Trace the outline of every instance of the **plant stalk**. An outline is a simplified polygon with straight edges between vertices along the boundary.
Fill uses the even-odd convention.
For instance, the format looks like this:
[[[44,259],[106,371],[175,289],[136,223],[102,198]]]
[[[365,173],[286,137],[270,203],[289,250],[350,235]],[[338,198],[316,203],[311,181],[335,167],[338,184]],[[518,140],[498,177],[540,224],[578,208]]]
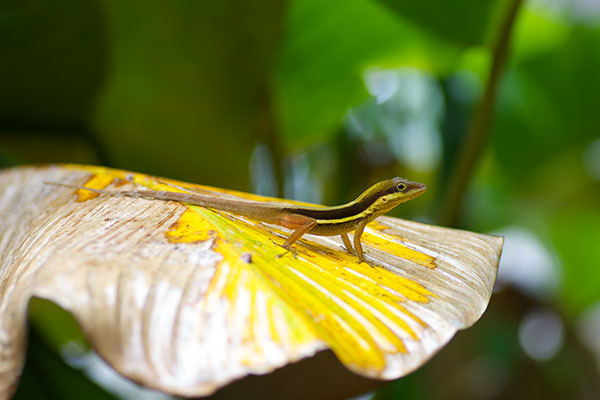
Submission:
[[[456,226],[461,213],[464,196],[488,140],[491,122],[498,84],[507,61],[511,34],[522,0],[512,0],[500,25],[496,41],[493,47],[491,68],[488,77],[483,95],[475,110],[466,135],[463,146],[449,180],[442,213],[439,224],[446,226]]]

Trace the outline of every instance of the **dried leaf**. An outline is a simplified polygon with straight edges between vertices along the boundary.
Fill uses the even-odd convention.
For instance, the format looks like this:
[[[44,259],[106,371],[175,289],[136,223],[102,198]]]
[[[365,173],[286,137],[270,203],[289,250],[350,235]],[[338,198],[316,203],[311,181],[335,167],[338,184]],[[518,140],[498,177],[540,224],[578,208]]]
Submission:
[[[174,202],[134,198],[99,196],[88,191],[43,184],[44,180],[120,190],[144,187],[157,190],[174,190],[157,178],[102,167],[64,166],[17,168],[0,173],[0,398],[14,391],[23,357],[27,305],[32,295],[48,299],[72,313],[95,350],[120,373],[143,384],[175,395],[204,396],[233,380],[251,373],[262,374],[330,347],[345,366],[360,375],[391,380],[416,369],[444,345],[457,330],[470,326],[481,316],[491,295],[502,245],[502,238],[383,217],[368,226],[363,237],[368,264],[347,253],[337,238],[306,236],[297,243],[298,258],[289,254],[279,257],[283,250],[272,242],[282,243],[288,231],[230,214]],[[260,200],[257,196],[178,182],[183,187]]]

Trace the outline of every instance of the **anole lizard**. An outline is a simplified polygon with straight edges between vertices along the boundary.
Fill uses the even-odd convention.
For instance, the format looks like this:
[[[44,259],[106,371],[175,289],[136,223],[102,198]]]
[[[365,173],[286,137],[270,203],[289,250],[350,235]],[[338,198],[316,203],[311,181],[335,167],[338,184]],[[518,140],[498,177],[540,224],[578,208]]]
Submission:
[[[45,183],[81,189],[112,196],[142,197],[163,200],[177,201],[228,212],[263,222],[275,224],[293,230],[283,245],[285,249],[292,250],[292,245],[306,233],[324,236],[340,235],[345,246],[349,253],[353,253],[352,246],[347,234],[354,230],[354,245],[360,263],[365,260],[360,239],[364,229],[367,224],[402,203],[417,197],[426,190],[426,185],[397,177],[374,184],[353,201],[343,205],[330,207],[302,207],[265,203],[240,199],[232,199],[194,193],[186,193],[166,191],[140,190],[117,191],[96,189],[83,186],[52,182]]]

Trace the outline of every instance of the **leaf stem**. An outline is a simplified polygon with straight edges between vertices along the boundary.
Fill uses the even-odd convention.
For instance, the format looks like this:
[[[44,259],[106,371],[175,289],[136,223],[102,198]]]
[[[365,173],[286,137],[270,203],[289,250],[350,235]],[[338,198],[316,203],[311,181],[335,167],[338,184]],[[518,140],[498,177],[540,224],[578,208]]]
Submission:
[[[510,39],[515,20],[523,0],[512,0],[500,25],[496,41],[493,47],[491,67],[483,96],[476,108],[466,135],[462,149],[457,158],[457,162],[450,177],[443,209],[440,220],[441,224],[447,226],[455,226],[458,221],[465,192],[486,144],[489,135],[490,125],[498,85],[507,60]]]

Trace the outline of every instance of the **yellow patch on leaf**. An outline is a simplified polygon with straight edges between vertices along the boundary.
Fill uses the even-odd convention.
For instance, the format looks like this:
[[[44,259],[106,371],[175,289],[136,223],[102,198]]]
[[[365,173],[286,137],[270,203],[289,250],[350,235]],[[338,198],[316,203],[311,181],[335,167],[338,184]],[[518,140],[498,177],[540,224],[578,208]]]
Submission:
[[[215,232],[211,225],[199,214],[191,209],[187,209],[181,216],[176,223],[170,226],[169,230],[165,234],[168,241],[172,243],[195,243],[205,241],[209,239],[215,235]]]
[[[354,256],[341,249],[329,248],[301,240],[296,244],[298,259],[289,253],[280,258],[284,250],[271,242],[281,242],[282,238],[263,225],[255,225],[228,213],[212,211],[192,205],[166,235],[178,242],[191,242],[208,239],[198,232],[216,232],[213,236],[216,242],[212,249],[224,256],[215,275],[220,276],[226,271],[227,277],[218,290],[233,307],[244,300],[252,310],[258,294],[268,293],[272,316],[281,311],[286,317],[286,325],[294,328],[282,331],[274,320],[265,316],[272,340],[280,342],[286,341],[298,345],[318,339],[327,343],[343,362],[358,368],[381,369],[385,368],[385,353],[407,352],[403,338],[420,339],[416,326],[426,327],[425,323],[402,305],[407,301],[427,303],[432,294],[420,284],[381,268],[374,268],[364,263],[359,264]],[[247,332],[249,342],[253,340],[253,333],[262,318],[251,312],[248,316],[251,327]],[[251,254],[251,262],[244,259],[244,254]]]
[[[83,184],[84,186],[96,189],[104,189],[112,183],[116,178],[113,176],[107,175],[101,174],[103,175],[94,175]],[[81,202],[84,201],[95,198],[100,196],[100,194],[87,190],[81,189],[77,189],[77,201]]]
[[[361,237],[362,242],[368,245],[381,249],[387,253],[410,261],[430,269],[435,269],[437,266],[435,257],[431,256],[419,251],[410,248],[400,242],[399,238],[388,235],[382,232],[378,232],[376,235],[365,231]]]

